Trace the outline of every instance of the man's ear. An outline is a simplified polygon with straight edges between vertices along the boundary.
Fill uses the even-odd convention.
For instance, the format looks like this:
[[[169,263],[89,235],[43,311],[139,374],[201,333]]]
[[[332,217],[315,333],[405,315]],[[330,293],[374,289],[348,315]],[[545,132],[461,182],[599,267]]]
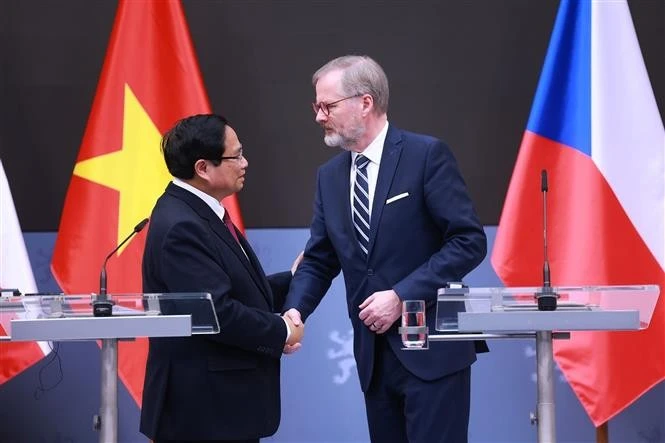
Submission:
[[[207,169],[209,165],[207,161],[203,159],[199,159],[195,162],[194,167],[194,175],[206,179],[208,178],[208,174]]]
[[[362,97],[362,112],[363,116],[367,115],[373,111],[374,107],[373,97],[369,94],[364,94]]]

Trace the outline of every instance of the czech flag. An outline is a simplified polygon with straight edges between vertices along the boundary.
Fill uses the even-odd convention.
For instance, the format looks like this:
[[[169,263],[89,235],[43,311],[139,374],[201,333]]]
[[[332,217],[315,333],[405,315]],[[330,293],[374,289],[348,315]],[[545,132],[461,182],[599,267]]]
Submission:
[[[665,378],[665,303],[663,299],[665,254],[665,132],[642,57],[627,2],[619,0],[562,0],[557,17],[532,108],[504,205],[492,258],[493,267],[506,286],[542,286],[543,244],[543,222],[540,187],[541,169],[549,172],[548,213],[548,241],[553,285],[604,285],[659,284],[661,293],[648,330],[637,332],[573,332],[570,340],[554,340],[555,357],[562,371],[595,425],[603,424]]]

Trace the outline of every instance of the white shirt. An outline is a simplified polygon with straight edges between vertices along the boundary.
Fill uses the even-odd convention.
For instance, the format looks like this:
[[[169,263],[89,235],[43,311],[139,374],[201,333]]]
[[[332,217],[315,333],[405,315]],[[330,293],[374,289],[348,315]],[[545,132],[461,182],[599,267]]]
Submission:
[[[384,127],[362,153],[352,152],[352,158],[350,172],[350,204],[353,208],[353,196],[356,172],[355,161],[358,155],[362,154],[369,159],[369,163],[366,168],[368,180],[369,202],[369,212],[371,217],[374,196],[383,149],[389,125],[387,121]]]
[[[178,178],[173,178],[173,184],[178,186],[192,193],[198,197],[205,202],[222,221],[225,213],[225,209],[217,199],[193,186]]]
[[[215,198],[180,179],[173,177],[173,184],[182,188],[192,193],[204,201],[223,222],[225,211],[225,209],[219,201]],[[283,317],[287,332],[286,340],[287,342],[291,334],[290,328],[287,321]],[[240,246],[246,256],[248,256],[241,245]]]

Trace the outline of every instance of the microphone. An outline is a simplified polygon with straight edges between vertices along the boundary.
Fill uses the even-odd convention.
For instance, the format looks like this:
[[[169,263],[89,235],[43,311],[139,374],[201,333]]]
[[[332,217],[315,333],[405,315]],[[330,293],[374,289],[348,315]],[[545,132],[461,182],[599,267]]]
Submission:
[[[545,311],[552,311],[557,309],[557,295],[551,286],[550,271],[550,266],[548,256],[547,231],[547,197],[548,187],[547,170],[543,169],[541,172],[541,191],[543,195],[543,249],[544,253],[543,272],[543,285],[540,292],[536,293],[535,296],[537,300],[538,310]]]
[[[103,263],[100,275],[100,290],[97,298],[93,303],[93,316],[98,317],[107,317],[112,315],[112,301],[107,298],[107,278],[106,265],[109,259],[131,238],[136,234],[143,230],[149,221],[149,219],[145,218],[135,226],[132,232],[117,246],[107,255]]]
[[[544,253],[543,276],[543,287],[551,287],[550,273],[550,269],[548,257],[547,232],[547,208],[546,197],[548,190],[547,171],[542,169],[541,174],[541,191],[543,195],[543,239]]]

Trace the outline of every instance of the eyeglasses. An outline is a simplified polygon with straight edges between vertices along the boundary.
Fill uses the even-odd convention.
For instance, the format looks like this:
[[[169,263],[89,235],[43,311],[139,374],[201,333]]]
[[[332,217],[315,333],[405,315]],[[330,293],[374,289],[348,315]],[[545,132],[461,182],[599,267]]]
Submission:
[[[330,114],[331,106],[333,109],[336,104],[349,99],[362,96],[364,94],[354,94],[356,95],[348,96],[330,103],[322,102],[316,103],[312,103],[312,107],[315,115],[321,110],[325,116],[329,116]]]
[[[234,160],[239,161],[244,158],[243,151],[243,150],[241,147],[238,154],[234,156],[224,156],[220,157],[220,160]]]

